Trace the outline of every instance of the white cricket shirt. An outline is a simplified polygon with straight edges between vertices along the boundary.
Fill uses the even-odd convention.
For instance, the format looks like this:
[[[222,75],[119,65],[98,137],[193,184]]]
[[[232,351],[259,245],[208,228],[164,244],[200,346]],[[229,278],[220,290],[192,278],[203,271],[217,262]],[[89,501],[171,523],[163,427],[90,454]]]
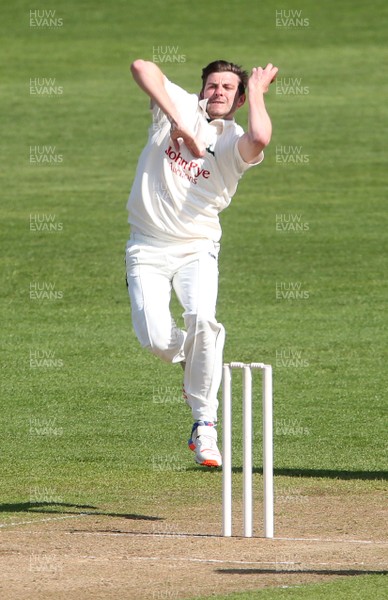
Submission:
[[[198,101],[198,96],[187,92],[165,78],[165,87],[187,126],[206,142],[206,152],[202,158],[194,158],[183,143],[176,151],[170,138],[171,125],[166,116],[156,104],[152,109],[153,122],[149,130],[148,141],[140,156],[134,181],[127,204],[131,231],[173,242],[179,242],[204,238],[218,242],[221,237],[221,230],[218,214],[229,205],[243,173],[253,165],[247,163],[241,158],[237,145],[238,140],[244,133],[243,129],[233,120],[216,119],[208,122],[206,111],[207,100]],[[259,164],[265,156],[261,153],[259,161],[254,164]]]

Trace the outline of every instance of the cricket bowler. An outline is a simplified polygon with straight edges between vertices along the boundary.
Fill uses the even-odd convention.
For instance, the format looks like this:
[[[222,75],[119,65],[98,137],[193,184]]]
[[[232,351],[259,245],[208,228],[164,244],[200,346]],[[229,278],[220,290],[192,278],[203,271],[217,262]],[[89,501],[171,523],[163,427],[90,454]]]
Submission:
[[[150,99],[152,119],[146,145],[140,156],[127,205],[131,235],[126,247],[126,273],[134,329],[140,344],[162,360],[180,364],[184,370],[184,395],[192,414],[193,424],[188,444],[200,466],[220,467],[223,463],[217,444],[217,394],[221,382],[225,329],[215,318],[218,287],[218,259],[221,235],[219,213],[229,206],[240,179],[247,170],[263,161],[263,150],[270,142],[272,131],[271,121],[263,99],[279,69],[270,63],[264,68],[255,66],[249,74],[236,64],[223,60],[213,61],[202,70],[202,85],[199,95],[189,93],[168,79],[155,63],[139,59],[131,64],[132,78]],[[184,329],[178,328],[170,311],[170,301],[173,290],[183,309]],[[248,102],[248,124],[245,132],[234,120],[235,112]]]

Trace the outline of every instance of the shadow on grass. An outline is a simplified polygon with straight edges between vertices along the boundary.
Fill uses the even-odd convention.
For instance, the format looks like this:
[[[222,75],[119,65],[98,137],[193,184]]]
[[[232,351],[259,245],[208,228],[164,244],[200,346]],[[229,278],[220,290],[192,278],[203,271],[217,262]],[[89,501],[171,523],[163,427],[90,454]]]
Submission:
[[[307,478],[325,478],[347,480],[388,480],[388,471],[351,471],[341,470],[319,469],[308,469],[286,468],[274,468],[274,475],[281,476]],[[242,467],[234,467],[232,472],[242,472]],[[262,468],[255,468],[254,473],[261,473],[263,472]]]
[[[97,507],[90,505],[83,505],[59,502],[24,502],[26,503],[4,504],[0,504],[0,512],[21,513],[19,512],[30,513],[57,514],[66,515],[85,515],[83,514],[105,516],[121,518],[132,520],[140,520],[155,521],[164,520],[160,517],[139,514],[115,513],[100,511]]]
[[[283,476],[301,478],[325,478],[343,480],[388,480],[388,471],[351,471],[341,470],[319,469],[278,468],[274,468],[274,476]],[[207,468],[199,465],[187,467],[186,471],[221,473],[222,469],[211,467]],[[236,466],[232,468],[233,473],[242,473],[242,466]],[[254,473],[262,474],[264,469],[257,467],[253,468]]]

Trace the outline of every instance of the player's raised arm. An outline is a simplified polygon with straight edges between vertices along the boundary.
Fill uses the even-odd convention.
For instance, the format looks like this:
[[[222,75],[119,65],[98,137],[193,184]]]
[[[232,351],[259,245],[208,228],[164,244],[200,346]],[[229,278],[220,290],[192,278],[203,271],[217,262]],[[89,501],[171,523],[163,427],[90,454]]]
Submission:
[[[178,140],[182,139],[191,153],[196,157],[200,157],[204,155],[205,150],[193,134],[183,122],[179,113],[174,103],[166,91],[164,83],[164,75],[157,65],[152,62],[138,59],[131,64],[131,72],[135,81],[144,92],[156,103],[169,119],[171,123],[171,138],[176,148],[180,146]]]
[[[270,84],[275,78],[279,69],[270,63],[265,68],[257,67],[253,68],[249,79],[247,88],[248,94],[248,130],[240,139],[238,145],[239,151],[244,161],[250,163],[256,162],[261,152],[270,142],[272,131],[272,126],[271,121],[266,109],[264,99],[264,95],[268,90]]]

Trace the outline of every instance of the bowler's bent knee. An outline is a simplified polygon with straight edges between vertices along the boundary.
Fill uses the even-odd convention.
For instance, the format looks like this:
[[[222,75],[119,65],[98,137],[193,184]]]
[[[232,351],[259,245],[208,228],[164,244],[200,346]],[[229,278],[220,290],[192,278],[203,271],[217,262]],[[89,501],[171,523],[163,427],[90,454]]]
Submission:
[[[171,330],[167,332],[158,331],[155,327],[153,330],[148,329],[143,329],[142,334],[135,329],[139,341],[142,347],[150,352],[162,360],[170,363],[181,362],[184,358],[184,353],[183,348],[185,340],[185,333],[173,325]]]

